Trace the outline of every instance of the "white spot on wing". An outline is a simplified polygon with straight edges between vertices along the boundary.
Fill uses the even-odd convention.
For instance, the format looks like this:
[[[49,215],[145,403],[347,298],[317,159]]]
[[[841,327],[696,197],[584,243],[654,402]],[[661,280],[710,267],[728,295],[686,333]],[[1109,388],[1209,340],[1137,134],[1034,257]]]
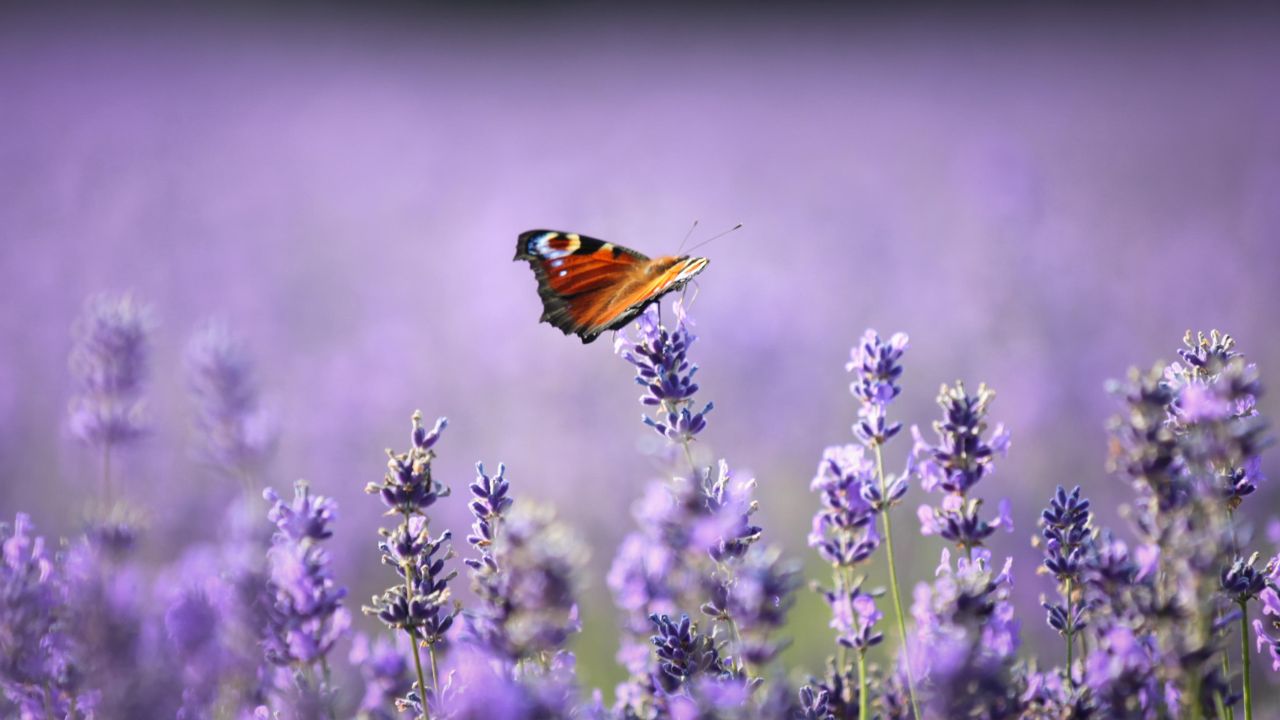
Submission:
[[[557,274],[561,277],[568,275],[566,270],[562,270]]]
[[[579,235],[574,234],[568,234],[561,236],[569,241],[565,249],[557,249],[551,246],[551,240],[557,237],[558,233],[548,232],[535,239],[536,247],[535,254],[547,259],[553,260],[565,257],[576,251],[580,245]]]

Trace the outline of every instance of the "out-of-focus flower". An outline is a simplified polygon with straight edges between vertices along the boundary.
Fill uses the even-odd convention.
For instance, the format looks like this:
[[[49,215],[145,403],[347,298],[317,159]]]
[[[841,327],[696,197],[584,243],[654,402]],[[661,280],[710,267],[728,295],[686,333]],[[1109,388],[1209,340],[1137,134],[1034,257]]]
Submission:
[[[1009,600],[1012,582],[1010,558],[998,574],[992,569],[988,550],[975,548],[970,557],[960,556],[953,570],[949,550],[943,550],[934,585],[917,585],[912,611],[915,618],[917,642],[912,646],[909,659],[917,673],[932,690],[925,704],[943,717],[1016,717],[1021,706],[1012,666],[1019,642],[1019,624]]]
[[[1093,694],[1103,717],[1132,718],[1155,717],[1163,698],[1163,690],[1157,676],[1158,656],[1154,637],[1150,635],[1139,635],[1126,625],[1117,623],[1098,637],[1098,648],[1086,659],[1085,682]]]
[[[118,296],[101,295],[89,299],[82,315],[73,328],[74,344],[69,361],[75,387],[70,412],[70,429],[75,436],[88,444],[101,447],[126,443],[139,437],[145,429],[142,393],[149,374],[148,344],[152,323],[149,309],[129,294]]]
[[[278,526],[268,556],[269,574],[274,601],[270,616],[270,630],[265,649],[268,659],[281,666],[323,663],[336,642],[349,630],[350,618],[342,603],[347,591],[333,578],[329,555],[318,543],[332,535],[330,525],[336,517],[336,504],[329,498],[313,495],[305,482],[297,481],[293,500],[288,502],[269,488],[263,495],[272,505],[267,515]]]
[[[30,517],[18,513],[13,524],[0,523],[0,548],[4,554],[0,561],[0,692],[27,718],[45,717],[49,712],[59,717],[67,716],[76,705],[83,681],[82,670],[75,659],[63,571],[60,560],[46,545],[44,538],[36,535]]]
[[[486,628],[480,635],[497,655],[505,654],[515,662],[531,658],[549,657],[562,650],[572,634],[580,630],[577,597],[581,573],[587,558],[586,546],[546,506],[523,504],[513,509],[504,521],[486,562],[473,575],[477,594],[485,604],[485,616],[467,616],[472,627]],[[496,572],[485,571],[496,566]]]
[[[185,356],[188,384],[197,409],[196,424],[202,457],[213,466],[232,474],[244,476],[258,469],[274,453],[280,429],[271,413],[260,406],[258,387],[253,375],[253,367],[243,343],[222,324],[209,323],[194,334],[188,343]]]
[[[357,717],[361,720],[393,720],[400,717],[395,704],[409,693],[413,684],[410,665],[405,650],[383,635],[372,641],[362,632],[354,636],[348,660],[359,669],[364,685],[364,693],[359,704]]]

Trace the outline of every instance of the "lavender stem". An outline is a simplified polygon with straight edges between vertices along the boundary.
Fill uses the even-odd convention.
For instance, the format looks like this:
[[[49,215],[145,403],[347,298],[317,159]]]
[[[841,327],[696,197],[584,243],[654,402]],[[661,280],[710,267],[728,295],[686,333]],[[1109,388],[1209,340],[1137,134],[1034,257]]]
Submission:
[[[422,720],[430,720],[428,705],[426,694],[425,677],[421,661],[418,638],[417,634],[412,626],[405,627],[410,637],[419,690],[422,696]],[[406,599],[411,600],[413,596],[414,569],[411,563],[406,562],[403,566],[405,573]],[[407,529],[411,516],[407,511],[404,515],[404,522]],[[434,656],[432,652],[433,672],[434,670]]]
[[[900,637],[902,652],[906,659],[905,665],[910,701],[914,718],[921,718],[915,692],[914,674],[912,669],[907,636],[896,571],[888,506],[881,514],[883,525],[890,580],[891,593],[894,605],[896,621]],[[872,444],[875,454],[877,471],[882,497],[887,497],[887,491],[881,447],[879,441]]]
[[[1245,716],[1246,720],[1252,720],[1253,716],[1252,710],[1251,667],[1248,638],[1247,604],[1241,600],[1239,604],[1241,609],[1240,622],[1240,635],[1243,669],[1243,699]]]
[[[1065,632],[1066,636],[1067,653],[1066,658],[1066,674],[1069,687],[1074,687],[1075,682],[1073,671],[1073,664],[1074,624],[1072,620],[1072,611],[1073,579],[1069,576],[1066,580],[1066,628]]]
[[[865,651],[858,651],[859,700],[859,720],[869,720],[869,703]]]

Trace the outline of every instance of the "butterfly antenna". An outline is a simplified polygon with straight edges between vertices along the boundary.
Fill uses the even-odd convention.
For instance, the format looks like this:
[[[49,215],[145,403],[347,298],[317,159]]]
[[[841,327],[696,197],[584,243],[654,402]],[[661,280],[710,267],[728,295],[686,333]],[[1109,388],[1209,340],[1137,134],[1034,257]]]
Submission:
[[[689,248],[689,252],[690,252],[711,242],[735,231],[743,227],[743,223],[738,223],[738,224],[727,230],[720,233]]]
[[[684,246],[687,242],[698,225],[699,221],[695,219],[683,239],[675,254],[679,255]]]

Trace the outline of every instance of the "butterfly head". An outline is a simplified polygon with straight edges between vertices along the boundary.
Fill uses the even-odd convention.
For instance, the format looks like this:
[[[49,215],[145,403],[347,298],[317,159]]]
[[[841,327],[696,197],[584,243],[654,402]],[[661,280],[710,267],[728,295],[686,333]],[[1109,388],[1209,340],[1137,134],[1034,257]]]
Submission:
[[[700,257],[681,256],[677,261],[676,266],[679,268],[673,282],[683,285],[705,269],[709,262],[708,258]]]

